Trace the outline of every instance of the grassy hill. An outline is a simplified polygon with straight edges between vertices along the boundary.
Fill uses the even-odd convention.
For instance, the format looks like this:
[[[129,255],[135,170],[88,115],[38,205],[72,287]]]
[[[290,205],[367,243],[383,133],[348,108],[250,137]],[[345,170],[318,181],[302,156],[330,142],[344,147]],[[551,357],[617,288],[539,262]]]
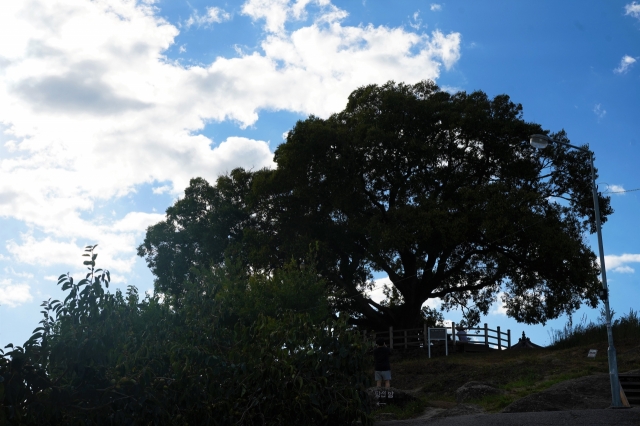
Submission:
[[[508,350],[476,353],[453,353],[446,357],[443,352],[428,359],[425,351],[416,349],[412,351],[395,350],[392,356],[392,386],[400,389],[419,390],[420,401],[400,409],[386,406],[382,411],[395,413],[398,418],[410,418],[421,414],[425,407],[450,408],[456,405],[455,391],[466,382],[473,381],[488,382],[506,391],[505,395],[489,397],[475,402],[489,412],[498,412],[511,403],[527,395],[544,390],[557,383],[597,373],[608,373],[607,344],[606,330],[601,326],[589,324],[566,330],[556,340],[553,346],[540,349]],[[636,313],[630,312],[631,321],[625,322],[625,317],[617,322],[613,332],[617,354],[619,373],[640,369],[640,326]],[[596,359],[586,358],[590,349],[598,349]]]

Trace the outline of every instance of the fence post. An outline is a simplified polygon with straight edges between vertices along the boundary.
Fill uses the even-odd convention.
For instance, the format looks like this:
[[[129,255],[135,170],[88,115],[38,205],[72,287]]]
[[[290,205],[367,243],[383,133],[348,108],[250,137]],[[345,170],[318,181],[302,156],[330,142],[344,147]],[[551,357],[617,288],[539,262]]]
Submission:
[[[404,333],[404,348],[407,349],[408,345],[407,331],[405,328]]]
[[[485,340],[485,344],[488,348],[489,345],[488,332],[488,324],[486,323],[485,322],[484,327]]]
[[[424,346],[426,349],[427,345],[427,326],[426,322],[424,323],[423,324],[423,334]]]
[[[389,329],[389,333],[390,349],[393,349],[393,326],[390,326]]]
[[[502,339],[501,335],[500,326],[497,326],[498,344],[498,349],[501,350],[502,350]]]
[[[452,337],[452,341],[455,346],[456,337],[455,324],[456,323],[452,321],[451,325]]]
[[[510,329],[508,329],[507,332],[507,344],[509,349],[511,346],[510,340],[511,342],[510,335]]]

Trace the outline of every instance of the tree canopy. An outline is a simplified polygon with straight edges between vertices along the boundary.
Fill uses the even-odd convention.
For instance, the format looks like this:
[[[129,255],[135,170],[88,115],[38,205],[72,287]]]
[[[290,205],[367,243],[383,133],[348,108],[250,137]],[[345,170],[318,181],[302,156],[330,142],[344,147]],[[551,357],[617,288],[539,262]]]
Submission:
[[[191,266],[216,267],[226,262],[240,262],[255,270],[271,270],[294,259],[301,262],[312,247],[319,272],[326,282],[333,308],[350,314],[353,323],[376,327],[392,325],[411,327],[424,318],[423,303],[432,298],[442,299],[444,309],[462,308],[468,324],[475,324],[499,297],[507,306],[507,315],[525,323],[541,323],[577,309],[583,302],[596,306],[599,286],[597,258],[584,240],[584,233],[595,230],[588,154],[559,145],[539,152],[528,145],[531,133],[550,133],[522,118],[522,107],[503,94],[492,99],[482,92],[448,94],[429,81],[411,85],[391,83],[358,88],[350,95],[346,109],[325,119],[312,116],[297,123],[275,153],[276,169],[255,171],[235,170],[212,187],[201,178],[193,179],[183,198],[168,210],[166,220],[149,228],[138,253],[146,258],[157,278],[156,285],[160,291],[179,293]],[[395,289],[393,303],[377,304],[365,295],[374,273],[387,273]],[[598,194],[602,222],[612,213],[608,198]],[[570,142],[563,131],[550,135],[556,140]]]

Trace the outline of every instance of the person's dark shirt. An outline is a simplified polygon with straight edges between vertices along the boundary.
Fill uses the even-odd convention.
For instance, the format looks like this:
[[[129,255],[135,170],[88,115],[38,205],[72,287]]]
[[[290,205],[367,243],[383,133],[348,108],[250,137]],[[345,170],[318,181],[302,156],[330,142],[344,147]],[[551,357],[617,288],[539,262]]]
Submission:
[[[381,347],[376,347],[373,352],[374,358],[375,367],[375,371],[391,371],[390,364],[390,349],[385,346]]]

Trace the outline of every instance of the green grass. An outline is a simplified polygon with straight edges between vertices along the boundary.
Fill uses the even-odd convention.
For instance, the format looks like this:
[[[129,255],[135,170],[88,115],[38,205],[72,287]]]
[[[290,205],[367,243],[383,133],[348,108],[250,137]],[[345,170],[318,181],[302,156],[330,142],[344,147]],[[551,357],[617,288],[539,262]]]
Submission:
[[[490,412],[498,412],[505,408],[513,402],[518,398],[513,395],[505,394],[507,395],[491,395],[479,400],[473,401],[471,402],[482,407],[485,411]]]
[[[593,343],[597,343],[607,339],[607,332],[604,319],[604,311],[601,311],[601,318],[597,324],[590,322],[588,323],[585,315],[575,326],[570,318],[569,320],[561,330],[552,330],[549,334],[552,342],[551,347],[556,349],[569,348]],[[612,334],[618,339],[636,339],[640,338],[640,318],[637,311],[632,310],[626,315],[613,321],[612,328]],[[612,312],[613,317],[616,312]]]
[[[525,388],[534,386],[536,383],[540,381],[541,377],[540,372],[533,370],[526,370],[520,373],[521,377],[504,385],[503,388],[507,390],[511,390],[519,388]]]
[[[578,372],[560,374],[552,379],[546,380],[536,384],[535,389],[537,391],[541,391],[547,389],[555,384],[574,379],[578,378],[583,377],[590,374],[588,370],[576,371]]]

